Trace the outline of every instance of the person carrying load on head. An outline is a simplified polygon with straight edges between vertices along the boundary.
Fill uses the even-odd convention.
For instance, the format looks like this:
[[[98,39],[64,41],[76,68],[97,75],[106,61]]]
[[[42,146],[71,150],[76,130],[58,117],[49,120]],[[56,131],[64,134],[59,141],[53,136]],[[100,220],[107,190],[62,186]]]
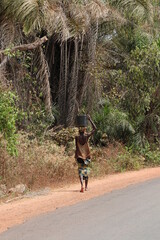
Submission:
[[[87,118],[90,122],[92,126],[92,131],[89,133],[86,132],[86,127],[79,127],[79,135],[75,137],[76,148],[75,153],[75,157],[77,161],[78,165],[78,169],[79,177],[81,185],[81,189],[80,192],[84,192],[83,182],[85,179],[85,191],[87,191],[88,183],[88,176],[90,172],[90,170],[89,165],[91,161],[90,151],[88,141],[90,136],[92,136],[96,129],[96,127],[91,118],[88,114],[87,117]]]

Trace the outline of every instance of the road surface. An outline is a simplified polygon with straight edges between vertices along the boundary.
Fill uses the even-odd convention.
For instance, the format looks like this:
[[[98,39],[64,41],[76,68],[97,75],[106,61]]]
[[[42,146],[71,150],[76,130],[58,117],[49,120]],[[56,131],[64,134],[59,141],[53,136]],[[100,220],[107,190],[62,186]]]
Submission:
[[[28,221],[21,225],[12,228],[0,235],[0,240],[160,240],[160,178],[147,181],[143,183],[132,185],[120,190],[116,190],[99,197],[94,198],[90,200],[81,202],[72,206],[59,209],[53,212],[36,217]]]

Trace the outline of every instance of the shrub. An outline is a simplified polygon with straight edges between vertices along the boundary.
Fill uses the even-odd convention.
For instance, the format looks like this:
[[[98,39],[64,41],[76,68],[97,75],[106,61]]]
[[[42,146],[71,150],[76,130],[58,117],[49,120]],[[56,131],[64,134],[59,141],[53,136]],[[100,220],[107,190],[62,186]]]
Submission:
[[[132,125],[129,121],[127,114],[115,108],[109,103],[105,103],[98,111],[98,112],[95,113],[93,118],[95,123],[97,127],[97,130],[94,136],[95,143],[100,143],[103,136],[105,134],[108,136],[109,140],[120,140],[123,142],[124,142],[128,141],[129,137],[135,133],[134,129]]]
[[[144,155],[146,162],[147,165],[152,166],[159,166],[160,164],[160,151],[159,150],[155,151],[149,151],[151,150],[147,151]]]
[[[3,139],[5,139],[7,143],[7,149],[9,153],[13,155],[17,155],[17,151],[16,147],[17,141],[16,126],[16,122],[18,118],[18,109],[17,109],[15,101],[16,101],[16,97],[14,93],[10,91],[2,91],[0,88],[0,133],[2,134],[2,138],[0,140],[1,147],[3,144]]]
[[[139,155],[133,154],[127,151],[125,153],[120,155],[115,159],[114,164],[114,168],[115,172],[121,172],[133,170],[138,170],[142,168],[143,168],[145,159],[144,157]]]

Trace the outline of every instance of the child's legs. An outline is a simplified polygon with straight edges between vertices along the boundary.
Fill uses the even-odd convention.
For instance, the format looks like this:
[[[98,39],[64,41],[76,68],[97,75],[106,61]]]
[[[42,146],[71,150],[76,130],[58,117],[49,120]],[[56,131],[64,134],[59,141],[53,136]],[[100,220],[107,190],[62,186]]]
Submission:
[[[85,181],[85,189],[87,189],[88,185],[88,176],[86,176],[83,178]]]
[[[81,174],[80,173],[79,177],[81,185],[82,188],[83,186],[83,175]]]

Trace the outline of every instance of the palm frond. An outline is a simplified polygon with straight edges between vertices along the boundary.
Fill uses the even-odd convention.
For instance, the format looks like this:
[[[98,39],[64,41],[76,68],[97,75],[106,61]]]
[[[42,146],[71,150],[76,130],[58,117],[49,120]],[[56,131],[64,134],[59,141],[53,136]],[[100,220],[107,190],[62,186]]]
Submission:
[[[80,33],[85,33],[87,28],[89,27],[90,23],[90,18],[88,14],[85,6],[84,5],[76,4],[69,4],[68,9],[70,17],[68,19],[71,30],[70,30],[73,35],[82,34]]]
[[[27,34],[34,30],[41,30],[41,29],[44,24],[44,19],[43,6],[44,8],[43,2],[45,1],[31,0],[20,0],[14,1],[8,0],[4,0],[5,8],[6,15],[9,16],[22,23],[24,32]]]
[[[46,12],[45,17],[45,26],[47,31],[49,35],[53,35],[51,34],[55,33],[59,35],[59,39],[63,41],[68,39],[69,37],[70,39],[70,29],[68,25],[68,21],[65,13],[61,6],[55,6],[53,9],[53,5],[49,5]]]
[[[97,21],[97,19],[102,19],[103,17],[103,19],[107,17],[108,12],[108,8],[106,6],[103,2],[104,1],[98,0],[91,0],[93,1],[89,1],[86,5],[86,10],[87,12],[90,16],[92,20],[93,21]]]
[[[127,10],[132,15],[136,17],[137,17],[138,20],[142,20],[142,21],[146,20],[151,21],[153,20],[153,6],[150,0],[117,0],[119,1],[114,1],[112,2],[116,2],[117,6],[118,6],[124,10],[124,11]]]

